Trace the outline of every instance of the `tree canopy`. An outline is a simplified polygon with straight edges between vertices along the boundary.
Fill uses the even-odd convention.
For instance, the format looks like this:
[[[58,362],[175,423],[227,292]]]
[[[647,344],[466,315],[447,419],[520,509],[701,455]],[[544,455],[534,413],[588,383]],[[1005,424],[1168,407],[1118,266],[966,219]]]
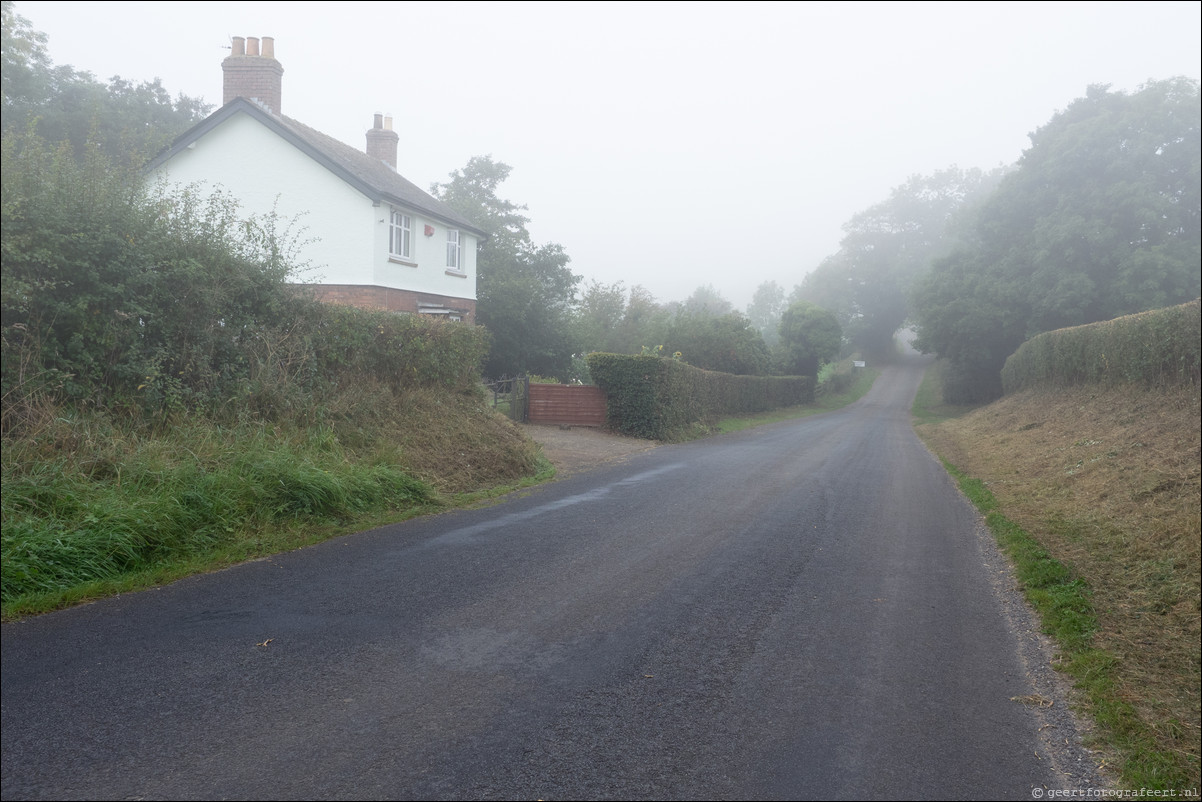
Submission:
[[[527,229],[526,207],[498,197],[497,191],[513,168],[488,156],[472,157],[464,169],[452,172],[448,182],[433,184],[430,192],[476,224],[488,235],[479,244],[477,259],[477,320],[492,333],[493,344],[483,370],[490,378],[530,372],[564,378],[569,371],[575,343],[573,315],[579,278],[568,267],[569,257],[560,244],[534,245]]]
[[[720,314],[682,309],[669,326],[663,342],[663,353],[668,356],[679,352],[682,360],[695,367],[725,373],[758,375],[770,372],[770,354],[758,331],[751,327],[747,318],[736,312]]]
[[[823,364],[832,360],[839,354],[842,346],[842,331],[837,319],[833,313],[814,304],[804,301],[795,301],[781,316],[779,337],[780,341],[777,352],[777,372],[787,375],[800,375],[816,377],[819,369]]]
[[[1149,83],[1130,95],[1096,85],[1031,135],[1031,146],[981,208],[963,245],[937,263],[916,289],[920,348],[947,358],[951,368],[945,387],[948,401],[967,403],[991,400],[1001,394],[1000,370],[1006,358],[1028,337],[1049,330],[1103,320],[1192,300],[1200,294],[1200,110],[1198,82],[1181,78]]]
[[[32,128],[47,142],[70,142],[77,156],[82,157],[88,144],[96,145],[114,162],[139,166],[179,134],[208,114],[211,107],[199,99],[180,95],[173,99],[158,79],[135,83],[115,75],[105,84],[91,74],[68,66],[53,66],[46,49],[47,35],[35,30],[29,20],[17,14],[11,0],[2,2],[3,42],[0,83],[3,89],[3,127],[6,134]]]
[[[747,316],[751,326],[758,330],[769,348],[773,348],[779,341],[779,325],[781,316],[786,306],[784,290],[776,281],[772,280],[759,284],[747,309]]]
[[[933,259],[949,252],[960,232],[963,214],[995,187],[1001,172],[987,173],[953,167],[927,176],[913,176],[891,192],[889,198],[856,215],[845,226],[839,251],[806,276],[791,300],[805,300],[833,311],[847,338],[866,353],[877,355],[892,353],[894,333],[911,317],[910,291],[915,281],[928,270]]]

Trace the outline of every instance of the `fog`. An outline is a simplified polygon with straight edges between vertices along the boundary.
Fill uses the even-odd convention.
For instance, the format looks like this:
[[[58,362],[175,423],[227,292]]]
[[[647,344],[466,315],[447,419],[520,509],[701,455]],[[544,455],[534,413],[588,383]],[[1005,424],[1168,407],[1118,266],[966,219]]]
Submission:
[[[425,189],[481,154],[514,168],[498,194],[528,207],[529,229],[537,243],[560,242],[585,280],[645,285],[660,301],[683,300],[700,285],[711,285],[741,310],[761,282],[774,280],[788,291],[839,246],[843,224],[914,174],[927,174],[949,166],[990,168],[1016,161],[1028,143],[1028,135],[1096,83],[1123,90],[1177,75],[1200,77],[1200,3],[489,3],[269,3],[16,2],[16,12],[46,35],[53,63],[137,81],[159,78],[167,89],[221,105],[222,65],[233,36],[275,37],[275,55],[284,67],[282,113],[361,149],[374,112],[391,113],[400,137],[399,172]]]

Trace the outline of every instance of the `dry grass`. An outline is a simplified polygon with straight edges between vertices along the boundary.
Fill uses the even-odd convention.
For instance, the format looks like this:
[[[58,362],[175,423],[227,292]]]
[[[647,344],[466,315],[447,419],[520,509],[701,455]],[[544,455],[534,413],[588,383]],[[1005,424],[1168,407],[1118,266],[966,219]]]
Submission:
[[[1198,390],[1188,388],[1159,393],[1135,388],[1107,391],[1081,387],[1070,390],[1023,392],[943,423],[918,425],[919,432],[940,455],[969,475],[985,481],[1006,516],[1031,534],[1051,555],[1089,583],[1098,624],[1093,645],[1115,657],[1116,693],[1135,708],[1161,750],[1178,755],[1196,779],[1200,753],[1200,670],[1202,594],[1200,540],[1200,410]]]
[[[440,492],[450,493],[465,492],[511,483],[534,475],[539,468],[539,449],[514,422],[483,404],[479,399],[470,396],[415,392],[402,399],[399,405],[405,420],[391,431],[402,454],[400,461],[411,474],[428,482]]]

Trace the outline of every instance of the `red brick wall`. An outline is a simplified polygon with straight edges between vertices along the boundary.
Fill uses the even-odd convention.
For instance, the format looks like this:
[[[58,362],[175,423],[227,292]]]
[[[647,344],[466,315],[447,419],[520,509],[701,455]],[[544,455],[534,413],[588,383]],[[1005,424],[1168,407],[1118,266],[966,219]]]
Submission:
[[[417,313],[421,311],[419,304],[429,304],[440,305],[460,312],[464,322],[475,324],[476,300],[452,297],[377,286],[351,285],[303,285],[308,289],[312,289],[319,300],[370,309],[384,309],[390,311]]]

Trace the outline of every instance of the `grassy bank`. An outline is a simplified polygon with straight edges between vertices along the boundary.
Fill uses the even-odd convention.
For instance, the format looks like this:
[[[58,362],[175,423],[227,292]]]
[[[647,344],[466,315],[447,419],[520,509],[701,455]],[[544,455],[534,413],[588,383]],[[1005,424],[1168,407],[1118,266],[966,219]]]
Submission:
[[[527,482],[545,468],[536,449],[509,420],[490,411],[476,395],[429,390],[396,395],[386,389],[361,387],[304,424],[255,420],[223,422],[184,417],[148,426],[121,423],[117,416],[47,408],[44,422],[21,439],[6,438],[3,450],[3,614],[6,618],[45,611],[97,597],[138,589],[469,501],[494,489]]]
[[[1123,787],[1182,791],[1199,787],[1199,731],[1202,558],[1199,549],[1199,396],[1192,388],[1157,393],[1130,387],[1110,390],[1083,388],[1018,393],[982,408],[948,408],[931,402],[938,397],[938,370],[931,370],[915,404],[917,431],[957,477],[1014,563],[1019,580],[1059,648],[1058,667],[1074,680],[1081,710],[1097,724],[1094,745]]]

